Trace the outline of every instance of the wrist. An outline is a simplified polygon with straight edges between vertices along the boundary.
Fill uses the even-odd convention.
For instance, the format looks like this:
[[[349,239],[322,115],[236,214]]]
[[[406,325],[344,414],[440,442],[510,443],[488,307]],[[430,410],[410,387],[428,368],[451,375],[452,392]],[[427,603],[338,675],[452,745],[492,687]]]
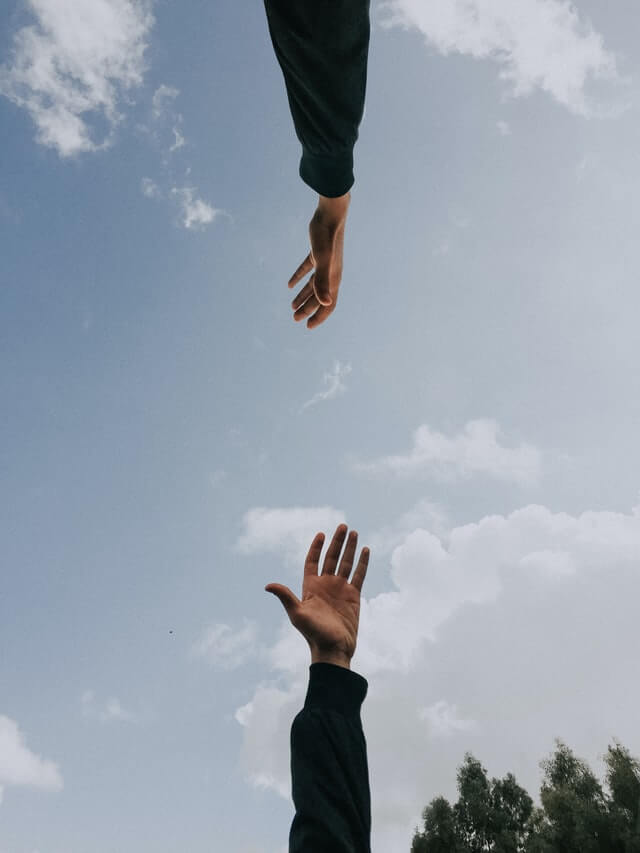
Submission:
[[[350,669],[350,657],[338,651],[317,651],[312,650],[311,655],[311,663],[328,663]]]
[[[340,219],[346,215],[350,203],[351,195],[349,190],[345,195],[333,198],[323,196],[319,194],[318,206],[318,210],[326,214]]]

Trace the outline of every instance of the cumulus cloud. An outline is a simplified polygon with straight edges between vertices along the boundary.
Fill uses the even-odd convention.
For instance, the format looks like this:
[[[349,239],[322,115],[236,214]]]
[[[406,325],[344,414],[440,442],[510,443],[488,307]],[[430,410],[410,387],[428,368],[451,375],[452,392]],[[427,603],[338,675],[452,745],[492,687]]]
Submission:
[[[588,84],[593,81],[619,82],[614,55],[605,48],[603,38],[584,17],[580,17],[573,3],[563,0],[485,0],[386,0],[378,7],[389,16],[379,22],[384,29],[396,26],[420,31],[428,43],[445,55],[454,52],[480,59],[491,59],[501,66],[500,77],[509,83],[513,96],[525,96],[539,88],[573,112],[587,117],[602,111],[587,93]]]
[[[26,745],[24,736],[15,721],[4,715],[0,715],[0,799],[1,801],[4,788],[11,786],[28,786],[51,791],[60,791],[63,786],[62,778],[56,764],[49,760],[43,759],[31,751]]]
[[[185,228],[196,230],[201,229],[212,222],[217,214],[222,212],[214,208],[207,202],[196,196],[196,189],[192,187],[186,187],[180,188],[174,187],[171,191],[171,195],[177,199],[180,204],[182,213],[182,223]]]
[[[474,474],[485,474],[501,480],[511,481],[526,485],[535,483],[539,477],[541,462],[541,454],[534,446],[524,443],[513,449],[499,444],[499,427],[495,421],[488,419],[476,419],[468,422],[461,433],[456,436],[448,437],[424,424],[415,431],[412,451],[405,455],[391,455],[368,463],[356,462],[351,464],[355,471],[367,474],[383,474],[388,473],[403,477],[420,476],[432,476],[439,479],[467,478]]]
[[[111,142],[113,130],[122,117],[119,106],[127,92],[142,83],[146,66],[144,57],[153,20],[149,3],[144,0],[85,0],[80,4],[70,0],[28,0],[27,6],[35,21],[14,34],[10,63],[0,67],[0,92],[29,113],[37,128],[37,141],[56,150],[63,157],[106,147]],[[96,117],[107,123],[109,130],[101,135],[91,123]]]
[[[447,512],[441,505],[423,497],[412,508],[388,524],[383,526],[367,537],[367,544],[373,553],[379,556],[386,556],[406,539],[409,533],[418,527],[434,534],[444,542],[447,541],[450,525]]]
[[[345,521],[344,513],[329,506],[319,507],[268,508],[258,507],[249,510],[243,517],[243,530],[236,543],[235,547],[238,552],[247,555],[265,551],[282,553],[288,564],[301,570],[305,558],[314,536],[320,531],[325,531],[326,540],[330,540],[337,526]]]
[[[115,697],[111,697],[101,704],[96,701],[94,691],[87,688],[83,693],[81,697],[82,712],[85,717],[98,720],[101,722],[106,723],[115,721],[120,722],[135,722],[136,716],[129,711],[123,708],[119,700]]]
[[[228,671],[238,668],[251,659],[260,651],[257,642],[258,627],[256,622],[245,619],[243,628],[235,631],[229,625],[222,623],[216,623],[205,628],[200,637],[193,645],[191,651],[192,656],[202,658],[217,668]]]
[[[408,531],[393,551],[386,569],[373,552],[368,574],[388,572],[391,589],[368,598],[363,587],[358,648],[351,667],[367,678],[370,687],[362,711],[372,785],[373,849],[406,850],[422,809],[435,795],[456,798],[455,773],[467,749],[472,751],[494,776],[512,772],[536,799],[540,781],[539,760],[552,751],[554,738],[560,736],[597,770],[599,757],[615,736],[637,754],[640,750],[635,710],[640,702],[640,683],[631,674],[637,670],[637,601],[640,594],[640,505],[630,513],[590,511],[575,515],[529,504],[506,515],[488,515],[473,523],[451,527],[445,540],[420,526]],[[240,766],[248,782],[290,799],[289,737],[292,720],[303,705],[308,678],[309,655],[305,642],[282,614],[282,631],[265,656],[277,677],[277,687],[262,677],[248,702],[234,713],[244,731]],[[264,550],[286,549],[286,538],[262,536]]]
[[[350,373],[352,368],[350,364],[343,365],[336,360],[331,371],[324,373],[323,378],[324,390],[319,391],[302,405],[301,411],[322,401],[331,399],[346,391],[346,386],[342,380]]]

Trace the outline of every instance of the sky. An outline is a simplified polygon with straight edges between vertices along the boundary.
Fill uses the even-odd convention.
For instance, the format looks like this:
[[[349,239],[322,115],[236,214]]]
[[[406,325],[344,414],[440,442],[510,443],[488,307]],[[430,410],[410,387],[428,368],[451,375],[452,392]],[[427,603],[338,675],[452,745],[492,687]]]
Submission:
[[[318,198],[297,176],[300,153],[262,3],[89,0],[10,0],[0,8],[0,401],[0,853],[205,853],[285,853],[291,820],[289,732],[307,692],[309,649],[265,584],[284,583],[300,594],[303,557],[315,533],[346,522],[371,549],[353,668],[369,682],[361,714],[369,755],[374,853],[407,852],[423,808],[435,795],[456,799],[455,771],[470,750],[493,777],[512,772],[539,804],[540,765],[559,737],[602,777],[602,755],[614,738],[640,756],[637,604],[640,588],[639,195],[638,29],[633,1],[479,0],[372,0],[367,100],[357,145],[339,305],[315,331],[293,322],[287,281],[309,252],[308,229]]]

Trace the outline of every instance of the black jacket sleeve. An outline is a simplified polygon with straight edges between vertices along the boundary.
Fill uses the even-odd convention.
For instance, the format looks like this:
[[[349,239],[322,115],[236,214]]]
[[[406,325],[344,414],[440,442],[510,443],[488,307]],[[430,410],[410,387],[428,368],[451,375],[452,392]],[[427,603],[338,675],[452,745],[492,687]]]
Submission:
[[[303,709],[294,718],[291,730],[291,757],[292,795],[296,812],[290,830],[289,853],[370,853],[371,816],[370,811],[370,793],[366,744],[359,711],[367,692],[368,683],[362,676],[345,668],[327,663],[310,664],[310,679]]]
[[[354,182],[353,167],[353,152],[364,110],[370,30],[369,9],[371,0],[264,0],[270,35],[285,81],[290,108],[297,136],[303,149],[299,172],[303,181],[322,196],[337,197],[349,192]]]

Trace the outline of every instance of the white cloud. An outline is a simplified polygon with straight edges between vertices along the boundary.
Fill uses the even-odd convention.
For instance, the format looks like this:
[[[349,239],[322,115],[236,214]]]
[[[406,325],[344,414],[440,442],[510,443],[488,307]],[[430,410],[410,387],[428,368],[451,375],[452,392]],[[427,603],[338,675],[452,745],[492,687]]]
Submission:
[[[419,527],[435,535],[443,541],[447,540],[450,527],[447,513],[441,505],[427,499],[420,499],[415,506],[390,524],[382,527],[367,538],[367,544],[370,548],[372,553],[376,553],[378,557],[387,555],[405,540],[409,533]]]
[[[474,720],[467,720],[459,718],[457,713],[457,709],[455,705],[451,705],[445,700],[439,700],[431,705],[418,710],[418,718],[422,720],[426,721],[431,737],[449,737],[457,731],[469,731],[474,729],[478,726]]]
[[[424,424],[415,431],[413,449],[408,455],[391,455],[368,463],[352,462],[353,469],[361,473],[378,474],[389,473],[405,477],[425,475],[447,480],[457,477],[465,478],[477,473],[481,473],[503,480],[518,482],[525,485],[535,483],[540,475],[541,454],[534,446],[524,443],[515,448],[507,448],[498,442],[499,427],[495,421],[488,419],[476,419],[468,422],[461,433],[450,438]]]
[[[158,119],[162,117],[167,107],[167,103],[174,101],[180,93],[179,89],[162,84],[156,90],[152,98],[152,109],[154,118]]]
[[[62,778],[56,764],[49,760],[45,760],[34,753],[26,746],[24,736],[15,721],[4,715],[0,715],[0,802],[2,798],[3,789],[9,786],[28,786],[51,791],[60,791],[63,786]]]
[[[171,132],[173,136],[173,142],[168,147],[168,155],[186,145],[186,140],[178,126],[183,122],[183,115],[175,109],[174,104],[180,93],[179,89],[162,83],[156,90],[152,98],[152,112],[155,122],[161,125],[168,132],[167,124],[171,126]],[[168,166],[168,158],[166,153],[163,158],[163,165]],[[156,131],[152,131],[154,137],[156,137]]]
[[[80,4],[71,0],[27,0],[29,10],[35,19],[34,23],[21,29],[14,35],[11,63],[0,68],[0,93],[28,111],[36,125],[38,143],[55,148],[62,157],[103,148],[110,144],[114,127],[122,118],[118,106],[125,92],[141,84],[146,69],[144,55],[153,19],[149,4],[143,0],[85,0]],[[97,131],[90,125],[94,115],[107,121],[109,129],[102,140],[96,139]]]
[[[323,373],[323,382],[326,387],[324,391],[320,391],[302,405],[301,411],[308,407],[325,400],[331,399],[346,391],[346,386],[342,380],[350,373],[352,369],[350,364],[344,365],[336,360],[331,371]]]
[[[147,177],[143,177],[141,180],[141,192],[148,198],[161,198],[162,194],[160,189],[156,183],[151,179]]]
[[[358,648],[351,667],[368,679],[368,694],[362,709],[372,788],[373,850],[407,850],[422,808],[437,794],[456,799],[455,772],[468,748],[483,762],[490,775],[502,776],[510,770],[536,799],[540,782],[539,760],[551,752],[558,735],[597,770],[599,757],[616,736],[637,755],[640,751],[636,709],[640,701],[640,682],[632,676],[637,667],[637,601],[640,594],[640,505],[630,514],[592,510],[576,516],[531,504],[506,515],[487,515],[476,523],[450,528],[445,541],[421,527],[409,531],[392,553],[388,571],[392,589],[367,599],[363,588]],[[282,628],[275,644],[264,654],[278,680],[277,688],[261,679],[249,701],[235,713],[244,730],[240,766],[249,784],[273,790],[288,801],[290,796],[289,738],[292,720],[303,705],[308,679],[309,653],[305,642],[282,612]],[[369,576],[386,572],[372,548]],[[285,540],[262,537],[266,551],[280,545],[284,557]]]
[[[239,553],[250,554],[267,551],[283,553],[287,563],[301,571],[307,553],[315,534],[322,530],[326,535],[325,541],[330,541],[337,526],[345,521],[344,513],[329,506],[303,508],[271,508],[258,507],[250,510],[243,517],[243,531],[234,547]]]
[[[212,207],[208,202],[196,197],[196,189],[192,187],[186,187],[180,188],[174,187],[171,191],[171,195],[175,197],[180,203],[182,210],[182,223],[185,228],[190,229],[201,229],[212,222],[217,214],[222,212]]]
[[[504,136],[511,135],[511,130],[510,126],[507,121],[501,120],[496,121],[496,125],[500,134]]]
[[[102,705],[96,702],[94,691],[88,689],[83,692],[81,698],[81,702],[83,715],[89,718],[98,720],[105,723],[114,721],[125,722],[136,722],[136,716],[123,708],[119,700],[115,697],[111,697]]]
[[[229,625],[222,623],[216,623],[204,629],[200,637],[193,645],[191,651],[192,656],[204,658],[215,667],[228,671],[235,669],[247,662],[258,654],[260,648],[257,643],[258,624],[245,618],[243,628],[234,632]]]
[[[185,144],[185,138],[176,127],[172,128],[175,139],[174,143],[170,147],[169,151],[172,152],[184,146]]]
[[[566,0],[480,0],[386,0],[378,7],[389,15],[380,22],[383,29],[395,26],[420,30],[427,43],[434,46],[444,55],[455,52],[481,59],[491,59],[501,65],[500,77],[510,83],[513,96],[524,96],[539,88],[572,111],[585,116],[595,114],[599,108],[591,102],[586,90],[590,81],[619,81],[614,56],[604,47],[603,38],[586,19],[581,19],[574,5]]]

